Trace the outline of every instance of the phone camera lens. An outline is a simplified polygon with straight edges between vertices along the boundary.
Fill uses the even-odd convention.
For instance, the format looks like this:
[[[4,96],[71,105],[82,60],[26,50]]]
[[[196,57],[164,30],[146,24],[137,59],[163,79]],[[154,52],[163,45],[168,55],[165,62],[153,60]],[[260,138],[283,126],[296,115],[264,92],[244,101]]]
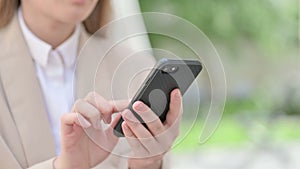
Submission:
[[[163,73],[164,72],[168,73],[169,72],[169,68],[168,67],[164,67],[163,69]]]
[[[163,68],[162,71],[164,73],[173,73],[177,71],[178,67],[176,66],[167,66]]]

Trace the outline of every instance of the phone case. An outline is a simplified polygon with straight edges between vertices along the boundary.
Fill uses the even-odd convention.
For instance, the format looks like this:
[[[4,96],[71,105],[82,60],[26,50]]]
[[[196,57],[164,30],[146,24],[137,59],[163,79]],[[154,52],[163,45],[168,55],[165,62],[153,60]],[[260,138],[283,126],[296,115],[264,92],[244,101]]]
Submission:
[[[147,77],[145,81],[132,100],[128,107],[138,120],[147,128],[148,128],[146,124],[137,113],[133,110],[132,106],[135,101],[141,101],[151,108],[159,117],[162,122],[166,121],[166,116],[169,109],[170,95],[171,91],[177,88],[181,91],[182,95],[183,95],[203,68],[201,64],[198,60],[177,60],[161,59],[158,63],[153,69]],[[118,122],[114,128],[114,134],[119,137],[124,137],[123,131],[121,126],[123,121],[122,117]]]

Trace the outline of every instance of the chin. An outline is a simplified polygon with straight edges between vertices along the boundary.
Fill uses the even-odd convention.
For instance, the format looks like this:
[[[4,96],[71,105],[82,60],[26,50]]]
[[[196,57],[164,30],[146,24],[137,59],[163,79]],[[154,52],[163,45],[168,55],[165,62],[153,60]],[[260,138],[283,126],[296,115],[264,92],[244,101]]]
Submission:
[[[86,19],[96,6],[97,0],[67,0],[70,2],[60,10],[64,13],[59,16],[62,16],[69,20],[71,22],[75,22],[77,23],[82,21]]]
[[[73,12],[63,15],[65,17],[61,19],[63,20],[63,21],[67,23],[71,23],[76,24],[85,20],[89,15],[89,13],[84,12],[80,12],[76,11],[78,12]]]
[[[64,8],[60,8],[59,12],[57,12],[56,17],[59,18],[60,18],[60,20],[66,23],[78,23],[84,21],[90,14],[94,8],[95,6],[91,4],[77,5],[72,4],[72,5],[65,6]]]

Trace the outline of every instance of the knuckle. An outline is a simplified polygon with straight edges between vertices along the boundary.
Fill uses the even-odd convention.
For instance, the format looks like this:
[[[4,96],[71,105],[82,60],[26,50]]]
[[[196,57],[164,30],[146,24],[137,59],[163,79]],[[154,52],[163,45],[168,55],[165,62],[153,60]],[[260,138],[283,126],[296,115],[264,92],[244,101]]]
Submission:
[[[141,142],[145,145],[155,145],[154,142],[153,138],[149,137],[144,137],[146,138],[141,138]]]
[[[112,110],[113,112],[113,107],[112,103],[111,103],[104,99],[100,99],[102,100],[98,100],[97,104],[97,108],[100,112],[100,113],[104,115],[109,114],[111,114]]]
[[[81,99],[77,99],[74,104],[75,109],[77,109],[79,106],[80,108],[80,106],[83,102],[83,100]]]
[[[95,119],[99,117],[100,117],[100,113],[96,110],[91,110],[89,109],[84,112],[85,116],[91,119],[94,119],[95,117]]]
[[[102,105],[102,111],[104,111],[100,113],[106,114],[110,114],[111,113],[113,109],[113,105],[110,103],[105,101]]]
[[[60,120],[62,122],[66,121],[68,115],[69,114],[65,113],[61,115]]]
[[[153,125],[153,130],[158,131],[158,133],[160,133],[164,131],[163,127],[159,125],[155,124],[157,125]]]
[[[95,100],[95,98],[97,94],[96,92],[92,91],[87,94],[85,99],[88,100]]]
[[[97,111],[93,111],[89,113],[89,117],[92,118],[96,118],[100,117],[100,113]]]
[[[135,122],[132,122],[130,123],[132,128],[135,130],[139,127],[140,127],[140,123],[133,121]]]

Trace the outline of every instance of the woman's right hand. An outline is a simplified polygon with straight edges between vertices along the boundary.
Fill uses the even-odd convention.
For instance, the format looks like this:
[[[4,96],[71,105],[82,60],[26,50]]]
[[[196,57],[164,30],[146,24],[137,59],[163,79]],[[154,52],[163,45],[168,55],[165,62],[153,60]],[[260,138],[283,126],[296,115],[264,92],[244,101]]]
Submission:
[[[115,146],[118,140],[118,138],[114,136],[113,132],[113,128],[116,124],[120,117],[119,113],[116,118],[111,123],[111,115],[115,112],[121,111],[127,107],[129,101],[120,101],[110,102],[106,100],[101,96],[94,92],[88,94],[85,98],[81,100],[77,100],[74,105],[71,113],[67,113],[62,116],[61,121],[61,153],[54,162],[54,169],[88,169],[93,167],[100,163],[107,158],[110,153]],[[88,134],[92,134],[97,139],[97,143],[101,143],[101,147],[93,142],[89,137],[85,131],[87,129]],[[102,119],[106,123],[110,123],[110,127],[105,130],[103,130],[100,123]]]

